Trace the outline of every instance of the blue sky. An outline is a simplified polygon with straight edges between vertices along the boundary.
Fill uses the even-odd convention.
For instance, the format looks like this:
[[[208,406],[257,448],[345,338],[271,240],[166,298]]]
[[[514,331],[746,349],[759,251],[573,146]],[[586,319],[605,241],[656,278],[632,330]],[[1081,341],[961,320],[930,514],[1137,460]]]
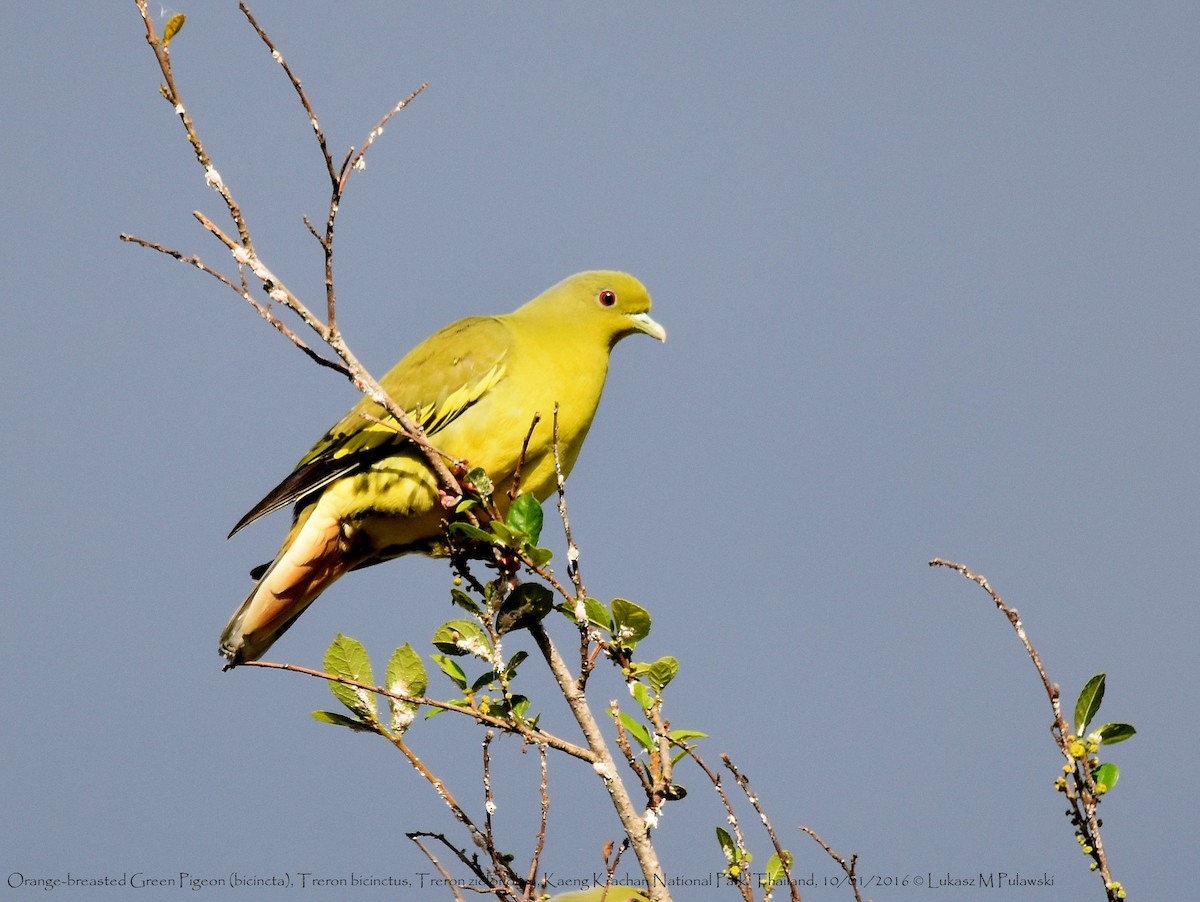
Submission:
[[[1055,878],[1039,898],[1101,898],[1050,785],[1060,766],[1039,681],[1012,631],[979,588],[925,562],[941,555],[983,572],[1021,615],[1051,674],[1070,699],[1094,672],[1109,674],[1102,719],[1134,722],[1140,734],[1109,751],[1123,778],[1101,807],[1112,864],[1133,898],[1164,898],[1189,877],[1175,850],[1198,830],[1196,789],[1177,763],[1196,743],[1197,400],[1200,12],[1191,4],[342,4],[258,0],[252,7],[304,81],[335,152],[360,142],[385,109],[425,80],[431,87],[389,125],[343,202],[338,231],[339,318],[351,347],[378,375],[433,329],[467,314],[506,311],[579,269],[625,268],[647,283],[670,342],[630,341],[617,348],[605,400],[568,489],[587,585],[599,598],[632,597],[656,618],[646,655],[680,658],[667,709],[674,726],[706,730],[709,760],[727,750],[750,777],[804,874],[838,873],[798,826],[811,826],[875,877],[1010,872]],[[216,636],[286,529],[282,514],[225,541],[227,530],[356,399],[348,384],[304,358],[212,279],[116,239],[128,230],[227,267],[228,257],[189,215],[221,212],[157,88],[159,77],[132,2],[0,10],[8,348],[3,358],[4,468],[1,786],[10,825],[0,865],[10,875],[417,874],[431,870],[404,830],[455,830],[442,805],[386,743],[312,722],[309,711],[334,705],[325,687],[301,676],[253,670],[220,673]],[[317,149],[289,86],[232,3],[154,9],[190,17],[171,51],[181,89],[223,177],[243,203],[262,255],[300,296],[318,302],[322,260],[300,217],[322,217],[326,195]],[[380,665],[404,641],[421,647],[450,615],[448,570],[436,561],[403,560],[343,579],[273,649],[273,658],[314,666],[338,630],[362,639]],[[590,874],[617,826],[585,767],[554,763],[548,868],[561,876]],[[702,876],[721,868],[714,832],[723,815],[698,774],[680,773],[691,794],[666,812],[657,840],[668,873]],[[478,733],[444,715],[421,727],[413,743],[478,808]],[[514,849],[528,848],[537,760],[503,743],[500,818]],[[917,899],[913,884],[867,890],[874,899]],[[55,898],[104,898],[113,890],[62,888]],[[805,900],[847,899],[848,890],[816,886]],[[594,702],[625,691],[613,680],[593,687]],[[548,700],[546,722],[569,730],[565,712]],[[383,889],[357,888],[350,899],[395,898]]]

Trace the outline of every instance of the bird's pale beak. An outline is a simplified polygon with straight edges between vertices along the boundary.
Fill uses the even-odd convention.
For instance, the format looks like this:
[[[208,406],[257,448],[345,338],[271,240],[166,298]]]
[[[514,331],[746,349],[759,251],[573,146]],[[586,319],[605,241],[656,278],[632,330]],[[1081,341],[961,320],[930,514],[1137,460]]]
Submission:
[[[662,342],[666,342],[667,334],[665,328],[652,318],[646,313],[632,314],[628,317],[632,322],[637,330],[653,337]]]

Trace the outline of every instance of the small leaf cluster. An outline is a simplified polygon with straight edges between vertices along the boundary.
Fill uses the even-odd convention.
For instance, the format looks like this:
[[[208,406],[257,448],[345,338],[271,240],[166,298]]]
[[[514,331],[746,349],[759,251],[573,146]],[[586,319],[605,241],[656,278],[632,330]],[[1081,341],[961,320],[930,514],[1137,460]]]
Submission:
[[[381,721],[376,702],[376,686],[369,657],[363,645],[357,640],[339,633],[326,651],[324,666],[328,674],[350,682],[329,681],[331,692],[354,716],[329,711],[313,711],[313,717],[318,721],[388,736],[401,736],[412,723],[419,704],[411,699],[424,696],[427,686],[427,675],[420,657],[407,643],[394,651],[386,670],[384,688],[390,695],[386,696],[390,714],[389,723]]]
[[[773,854],[769,860],[765,873],[761,880],[761,884],[765,887],[770,887],[787,878],[787,871],[792,865],[794,859],[792,854],[785,850],[781,856],[777,853]]]
[[[529,700],[525,696],[512,693],[509,687],[520,665],[528,656],[526,652],[519,651],[506,661],[499,662],[496,647],[480,623],[474,620],[458,619],[441,624],[432,641],[440,653],[431,655],[432,660],[464,695],[452,702],[490,716],[536,727],[538,717],[527,718]],[[471,656],[484,661],[490,666],[471,680],[456,659]],[[459,589],[453,591],[457,603],[477,604]],[[427,718],[439,714],[441,709],[430,709]],[[500,692],[498,698],[487,693]]]
[[[650,634],[652,620],[646,609],[627,599],[614,598],[609,607],[590,597],[584,600],[584,609],[589,625],[598,630],[606,637],[605,646],[612,658],[620,664],[631,693],[645,715],[662,704],[662,692],[678,673],[679,663],[674,656],[664,656],[651,663],[633,661],[631,657],[638,643]],[[655,749],[648,728],[622,711],[619,715],[620,721],[643,749],[649,751]],[[693,738],[703,738],[706,734],[692,730],[671,730],[667,735],[671,740],[681,743]],[[675,762],[686,753],[681,752],[674,757]]]
[[[636,679],[645,676],[659,694],[678,672],[678,661],[672,657],[663,658],[653,664],[635,663],[630,659],[638,644],[649,635],[652,623],[648,610],[633,602],[622,598],[615,598],[607,607],[594,598],[584,598],[584,611],[589,625],[598,630],[610,657],[622,666],[627,677]]]
[[[716,830],[717,839],[727,865],[723,873],[726,877],[735,882],[741,879],[743,870],[751,863],[753,856],[748,850],[735,841],[732,835],[723,828],[718,826]]]
[[[717,827],[716,831],[718,842],[726,862],[726,867],[723,872],[724,876],[736,883],[749,879],[750,875],[748,868],[753,859],[752,853],[737,842],[731,834],[722,827]],[[782,855],[775,853],[770,857],[765,871],[759,876],[759,885],[763,887],[773,887],[778,883],[787,879],[787,871],[793,863],[793,855],[785,850]]]
[[[1129,723],[1107,723],[1092,729],[1093,722],[1099,711],[1104,696],[1106,675],[1101,673],[1092,677],[1085,685],[1079,695],[1074,709],[1073,732],[1063,739],[1064,752],[1068,759],[1063,768],[1064,774],[1055,781],[1055,787],[1067,797],[1071,804],[1066,813],[1075,828],[1076,839],[1085,854],[1094,856],[1096,839],[1091,834],[1089,818],[1099,804],[1100,796],[1114,789],[1120,775],[1118,766],[1111,762],[1101,763],[1097,754],[1101,745],[1112,745],[1130,738],[1137,732]],[[1124,890],[1117,884],[1113,894],[1118,898],[1124,898]],[[1089,790],[1086,779],[1089,774],[1095,789],[1094,796]],[[1098,863],[1094,860],[1091,867],[1096,870]]]
[[[1101,745],[1112,745],[1130,738],[1137,732],[1129,723],[1107,723],[1090,732],[1089,728],[1099,710],[1104,695],[1106,674],[1101,673],[1092,677],[1083,688],[1076,702],[1074,717],[1074,733],[1066,738],[1067,746],[1071,759],[1087,759],[1097,791],[1101,795],[1115,787],[1119,776],[1119,769],[1113,762],[1101,764],[1095,755]]]
[[[467,474],[467,486],[473,491],[456,506],[456,513],[484,512],[483,525],[461,520],[453,521],[448,528],[451,538],[477,541],[495,549],[506,550],[520,554],[535,566],[541,566],[552,558],[551,550],[538,545],[544,521],[544,512],[536,497],[525,492],[516,496],[504,517],[500,518],[492,499],[494,485],[483,469],[477,468]]]

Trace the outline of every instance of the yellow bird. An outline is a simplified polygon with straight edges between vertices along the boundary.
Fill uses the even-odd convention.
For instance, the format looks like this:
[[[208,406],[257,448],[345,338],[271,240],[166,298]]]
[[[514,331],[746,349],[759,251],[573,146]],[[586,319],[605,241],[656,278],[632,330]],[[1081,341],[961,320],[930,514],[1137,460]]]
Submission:
[[[470,317],[443,328],[417,346],[379,381],[393,400],[424,428],[432,443],[452,458],[486,470],[495,484],[495,498],[504,510],[524,440],[536,413],[542,417],[533,434],[522,465],[520,489],[544,501],[557,488],[553,454],[553,411],[558,403],[559,451],[564,474],[573,468],[603,392],[611,348],[624,337],[641,332],[665,342],[666,331],[648,315],[652,300],[639,280],[621,272],[599,271],[575,274],[508,315]],[[293,524],[273,562],[253,572],[258,582],[222,632],[219,649],[231,666],[259,658],[330,584],[348,571],[409,553],[446,554],[442,525],[448,514],[441,502],[437,480],[422,451],[401,434],[381,406],[365,397],[300,460],[293,472],[240,520],[231,535],[262,515],[294,504]]]
[[[626,886],[614,885],[610,886],[599,886],[589,889],[559,894],[551,897],[547,902],[648,902],[649,897],[639,890]]]

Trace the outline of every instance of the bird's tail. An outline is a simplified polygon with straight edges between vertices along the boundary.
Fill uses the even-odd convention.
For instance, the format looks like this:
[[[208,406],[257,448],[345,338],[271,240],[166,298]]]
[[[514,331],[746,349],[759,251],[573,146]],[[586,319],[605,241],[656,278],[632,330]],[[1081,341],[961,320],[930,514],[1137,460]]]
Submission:
[[[276,558],[258,580],[248,596],[229,621],[221,635],[219,650],[229,661],[227,668],[260,658],[324,590],[352,566],[342,545],[340,524],[336,519],[310,516],[296,523]]]

